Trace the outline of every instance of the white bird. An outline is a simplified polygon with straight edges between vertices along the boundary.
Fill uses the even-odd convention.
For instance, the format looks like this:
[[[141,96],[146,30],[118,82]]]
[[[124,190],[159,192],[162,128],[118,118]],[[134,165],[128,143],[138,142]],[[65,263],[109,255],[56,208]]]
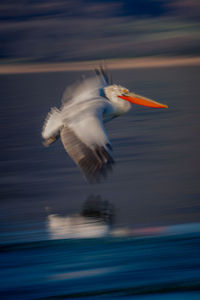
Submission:
[[[62,105],[60,109],[52,108],[45,121],[42,132],[42,136],[46,147],[60,137],[66,151],[82,172],[85,178],[91,183],[97,181],[111,169],[114,162],[112,155],[112,148],[103,124],[104,123],[127,112],[131,107],[130,102],[141,105],[158,108],[167,108],[168,106],[136,94],[129,92],[129,90],[119,85],[112,84],[107,71],[102,67],[96,71],[96,76],[90,78],[84,79],[80,82],[67,88],[62,97]]]

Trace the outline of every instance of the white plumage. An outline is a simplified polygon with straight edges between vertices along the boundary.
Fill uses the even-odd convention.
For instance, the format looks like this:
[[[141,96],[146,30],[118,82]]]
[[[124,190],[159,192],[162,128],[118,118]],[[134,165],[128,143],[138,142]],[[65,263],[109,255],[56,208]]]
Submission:
[[[46,140],[48,140],[48,139],[56,136],[59,135],[60,130],[63,125],[61,114],[61,113],[62,112],[55,107],[53,108],[51,108],[51,110],[48,114],[43,127],[42,133],[42,137]]]
[[[55,141],[60,136],[65,149],[83,173],[86,178],[89,182],[95,182],[99,180],[102,175],[106,175],[111,168],[114,162],[111,152],[112,148],[103,124],[104,123],[128,111],[132,105],[128,102],[131,102],[143,105],[147,105],[146,102],[151,103],[151,107],[167,107],[151,100],[129,92],[126,88],[116,85],[112,85],[107,74],[102,67],[96,73],[95,77],[84,79],[80,82],[68,87],[64,93],[62,99],[62,105],[60,109],[52,108],[45,121],[42,132],[42,137],[45,139],[44,144],[48,145]],[[139,103],[138,100],[144,102]]]

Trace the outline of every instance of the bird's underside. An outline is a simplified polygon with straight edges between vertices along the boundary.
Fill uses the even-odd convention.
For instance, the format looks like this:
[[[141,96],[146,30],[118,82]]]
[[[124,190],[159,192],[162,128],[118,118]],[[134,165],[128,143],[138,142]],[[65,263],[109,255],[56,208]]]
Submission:
[[[79,139],[75,133],[68,126],[64,126],[61,130],[60,134],[61,140],[63,144],[65,149],[74,162],[75,162],[83,174],[87,181],[91,183],[98,182],[102,177],[106,177],[107,173],[112,170],[112,165],[115,164],[110,152],[111,148],[110,143],[104,146],[100,145],[93,145],[93,147],[89,147]]]

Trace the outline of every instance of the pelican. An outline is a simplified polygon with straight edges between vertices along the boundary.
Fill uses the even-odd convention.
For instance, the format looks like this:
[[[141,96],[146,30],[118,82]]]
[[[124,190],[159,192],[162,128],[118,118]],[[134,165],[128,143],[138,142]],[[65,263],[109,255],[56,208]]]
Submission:
[[[67,88],[64,93],[61,100],[62,104],[60,109],[53,107],[47,116],[42,131],[42,136],[44,140],[44,145],[48,146],[60,137],[66,151],[79,168],[88,182],[91,183],[98,182],[101,178],[105,176],[112,167],[114,160],[112,154],[112,147],[104,127],[104,123],[109,121],[129,111],[131,107],[131,103],[156,108],[167,108],[168,106],[129,91],[128,89],[120,85],[112,84],[111,75],[102,65],[99,69],[95,70],[96,75],[92,77],[82,79],[82,81]]]

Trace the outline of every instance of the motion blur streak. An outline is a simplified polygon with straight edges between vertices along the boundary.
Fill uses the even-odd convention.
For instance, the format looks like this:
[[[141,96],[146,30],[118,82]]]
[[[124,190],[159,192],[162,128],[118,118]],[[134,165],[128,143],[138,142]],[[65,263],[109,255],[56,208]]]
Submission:
[[[11,244],[7,244],[1,247],[0,291],[2,299],[26,299],[84,298],[89,297],[99,299],[103,296],[107,299],[118,296],[125,297],[130,296],[142,296],[147,299],[153,295],[159,299],[190,299],[195,300],[199,298],[200,271],[199,267],[200,261],[199,253],[200,241],[199,231],[178,234],[165,236],[161,235],[143,238],[127,237],[90,239],[58,240]]]
[[[97,0],[93,1],[89,0],[66,0],[54,1],[50,0],[32,1],[1,0],[0,5],[0,51],[1,58],[7,63],[20,62],[50,62],[84,60],[129,57],[160,55],[165,56],[189,55],[187,56],[199,55],[200,4],[199,0],[126,0],[106,0],[108,1]]]

